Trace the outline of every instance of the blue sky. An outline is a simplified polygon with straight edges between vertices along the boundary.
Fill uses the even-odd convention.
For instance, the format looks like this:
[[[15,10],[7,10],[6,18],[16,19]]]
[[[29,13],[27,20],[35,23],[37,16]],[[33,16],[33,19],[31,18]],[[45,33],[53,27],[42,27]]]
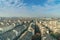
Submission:
[[[0,0],[0,16],[8,17],[12,16],[11,17],[15,16],[18,17],[22,16],[23,17],[60,17],[60,0]]]

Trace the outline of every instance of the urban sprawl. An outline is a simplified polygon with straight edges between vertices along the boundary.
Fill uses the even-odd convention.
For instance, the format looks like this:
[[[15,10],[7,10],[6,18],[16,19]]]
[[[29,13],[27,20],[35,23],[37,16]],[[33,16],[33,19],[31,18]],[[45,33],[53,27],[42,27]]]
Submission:
[[[33,39],[38,40],[60,40],[60,18],[44,18],[46,17],[42,18],[38,18],[32,17],[34,18],[28,17],[27,18],[19,17],[21,18],[17,17],[0,17],[0,40],[35,40]]]

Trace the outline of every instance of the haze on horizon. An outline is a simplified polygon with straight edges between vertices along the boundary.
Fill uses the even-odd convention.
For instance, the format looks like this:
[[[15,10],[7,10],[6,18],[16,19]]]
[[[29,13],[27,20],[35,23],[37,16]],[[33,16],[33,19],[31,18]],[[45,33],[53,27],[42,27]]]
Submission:
[[[26,17],[60,17],[60,0],[0,0],[0,16],[5,17],[15,17],[13,16],[17,17],[21,17],[19,16]]]

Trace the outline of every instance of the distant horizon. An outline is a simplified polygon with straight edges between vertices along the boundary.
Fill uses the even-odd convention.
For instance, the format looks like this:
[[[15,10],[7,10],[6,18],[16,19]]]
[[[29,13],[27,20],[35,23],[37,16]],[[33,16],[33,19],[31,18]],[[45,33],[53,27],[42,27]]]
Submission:
[[[60,17],[26,17],[18,16],[20,17],[16,16],[9,16],[10,18],[15,17],[20,18],[18,17],[27,18],[60,18]],[[1,17],[6,17],[4,16],[0,16]]]

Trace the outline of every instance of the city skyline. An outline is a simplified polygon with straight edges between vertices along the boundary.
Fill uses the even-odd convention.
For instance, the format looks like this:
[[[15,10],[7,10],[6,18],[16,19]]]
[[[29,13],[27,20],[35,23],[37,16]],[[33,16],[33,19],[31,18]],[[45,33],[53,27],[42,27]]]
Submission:
[[[60,17],[60,0],[0,0],[0,16],[5,17],[15,17],[13,16],[17,17],[21,17],[19,16],[24,17]]]

